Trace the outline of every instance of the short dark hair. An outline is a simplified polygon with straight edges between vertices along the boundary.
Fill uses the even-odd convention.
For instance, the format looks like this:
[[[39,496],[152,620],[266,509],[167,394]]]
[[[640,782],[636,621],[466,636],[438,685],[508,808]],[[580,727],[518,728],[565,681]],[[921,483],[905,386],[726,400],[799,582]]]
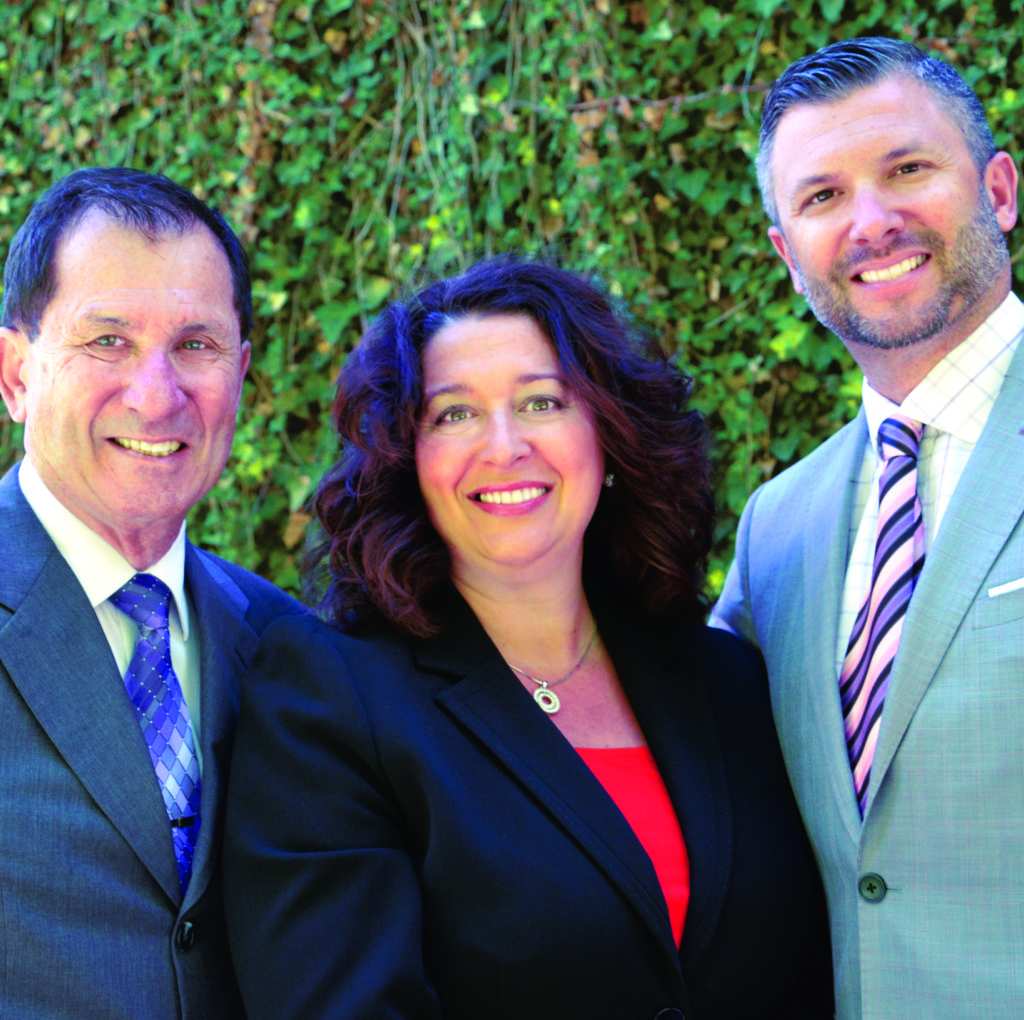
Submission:
[[[446,324],[473,314],[522,314],[534,319],[554,348],[571,391],[590,411],[614,486],[603,488],[585,538],[584,568],[588,577],[608,579],[653,615],[699,621],[707,613],[702,584],[714,525],[704,418],[687,407],[692,382],[655,341],[614,308],[599,282],[541,261],[504,256],[480,262],[461,275],[424,288],[408,300],[391,304],[375,321],[343,365],[332,413],[343,444],[341,459],[325,475],[314,498],[320,536],[307,558],[308,584],[314,597],[323,590],[325,558],[328,578],[319,611],[342,628],[382,618],[407,635],[435,634],[444,624],[435,601],[450,579],[449,552],[429,519],[416,472],[415,446],[423,399],[421,357],[428,340]]]
[[[181,235],[201,223],[211,231],[226,255],[233,283],[233,300],[243,341],[248,338],[253,322],[249,263],[239,240],[220,214],[184,188],[164,176],[123,167],[92,167],[74,171],[51,186],[36,202],[12,240],[4,269],[4,292],[0,315],[0,325],[21,329],[33,341],[38,334],[41,320],[57,288],[56,257],[61,240],[94,208],[152,241],[166,234]]]
[[[763,207],[773,224],[778,224],[778,211],[773,194],[772,165],[774,139],[781,118],[791,107],[801,104],[826,104],[841,101],[860,89],[872,86],[889,77],[901,74],[920,81],[947,110],[950,120],[960,128],[979,174],[983,174],[996,149],[982,103],[953,67],[909,43],[882,37],[865,37],[831,44],[791,64],[774,83],[765,101],[761,122],[757,172]]]

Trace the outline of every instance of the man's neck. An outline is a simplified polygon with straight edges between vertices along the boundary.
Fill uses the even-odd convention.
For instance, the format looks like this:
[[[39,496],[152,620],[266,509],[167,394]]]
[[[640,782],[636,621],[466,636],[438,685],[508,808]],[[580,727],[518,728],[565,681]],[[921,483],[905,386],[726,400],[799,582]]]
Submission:
[[[1003,280],[995,287],[966,314],[962,316],[948,329],[925,341],[896,349],[881,349],[843,340],[871,387],[898,405],[918,386],[939,362],[974,333],[1005,300],[1010,291],[1010,280],[1008,271]]]
[[[164,522],[153,523],[144,521],[132,522],[132,527],[117,527],[83,512],[67,499],[59,479],[39,470],[28,454],[21,468],[29,467],[36,480],[36,484],[67,514],[73,517],[114,550],[136,571],[145,571],[162,559],[174,545],[182,531],[182,522],[178,521],[172,531]],[[39,514],[38,508],[32,507]]]

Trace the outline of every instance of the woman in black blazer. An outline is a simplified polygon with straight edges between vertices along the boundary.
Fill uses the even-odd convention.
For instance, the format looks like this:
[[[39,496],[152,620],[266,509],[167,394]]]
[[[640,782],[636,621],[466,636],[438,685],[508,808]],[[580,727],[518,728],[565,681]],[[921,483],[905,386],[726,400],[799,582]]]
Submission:
[[[821,886],[783,770],[761,664],[732,636],[703,627],[702,571],[710,540],[711,512],[703,421],[685,408],[690,381],[617,313],[594,283],[540,262],[490,260],[386,310],[346,362],[334,410],[345,452],[321,484],[316,503],[331,570],[321,622],[286,620],[267,631],[243,695],[231,778],[224,869],[232,953],[250,1018],[598,1020],[640,1018],[823,1020],[833,1015],[830,955]]]

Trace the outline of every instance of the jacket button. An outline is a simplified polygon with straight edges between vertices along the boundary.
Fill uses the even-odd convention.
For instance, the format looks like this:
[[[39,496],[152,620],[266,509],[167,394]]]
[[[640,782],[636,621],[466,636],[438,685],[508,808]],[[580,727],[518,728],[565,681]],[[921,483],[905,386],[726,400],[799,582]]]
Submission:
[[[860,877],[858,884],[858,891],[865,900],[872,903],[882,902],[887,893],[887,886],[880,875],[873,873],[867,873]]]
[[[654,1020],[685,1020],[684,1014],[677,1008],[672,1007],[661,1010],[658,1014],[655,1015]]]
[[[182,952],[187,952],[194,946],[195,940],[195,933],[193,924],[190,922],[183,922],[176,932],[175,940],[177,948]]]

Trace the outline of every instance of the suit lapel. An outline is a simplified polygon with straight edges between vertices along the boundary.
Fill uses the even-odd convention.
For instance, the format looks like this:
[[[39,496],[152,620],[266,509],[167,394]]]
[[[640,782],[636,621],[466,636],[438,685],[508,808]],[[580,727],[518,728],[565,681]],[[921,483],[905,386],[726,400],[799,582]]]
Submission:
[[[681,950],[689,969],[697,965],[717,931],[732,877],[733,857],[733,824],[730,795],[714,716],[699,684],[691,684],[686,678],[687,670],[677,662],[679,647],[662,629],[620,607],[616,611],[600,613],[602,635],[666,787],[684,834],[690,870],[690,895]],[[693,630],[693,641],[700,640],[700,630]],[[687,649],[696,656],[698,648]]]
[[[954,637],[976,601],[993,564],[1024,514],[1024,342],[1020,343],[989,418],[949,504],[910,603],[886,699],[869,789],[868,809],[914,715]]]
[[[806,510],[801,527],[802,535],[802,618],[777,631],[788,641],[794,629],[802,627],[803,666],[793,680],[799,687],[790,697],[811,700],[806,709],[814,714],[822,754],[813,756],[827,770],[841,817],[852,841],[860,841],[861,820],[853,785],[843,725],[843,715],[835,664],[838,639],[838,626],[849,553],[849,541],[855,484],[859,477],[868,438],[864,410],[833,442],[821,471],[806,488]],[[806,684],[809,680],[811,693],[808,697]]]
[[[202,895],[208,885],[219,858],[220,832],[219,820],[223,815],[226,781],[238,709],[239,681],[257,641],[257,636],[245,619],[248,608],[248,598],[213,559],[201,553],[189,544],[186,556],[186,579],[200,641],[202,714],[200,738],[203,756],[202,799],[203,822],[193,864],[193,872],[186,898],[186,906]]]
[[[502,659],[465,603],[448,611],[449,628],[440,638],[418,644],[416,654],[420,668],[457,674],[461,679],[436,697],[438,705],[478,738],[503,764],[509,772],[573,838],[642,916],[677,971],[679,954],[672,941],[666,906],[651,861],[618,809],[574,749],[544,715]]]
[[[167,833],[166,813],[141,730],[104,634],[83,589],[22,497],[14,471],[0,485],[0,517],[9,540],[0,556],[0,597],[10,614],[0,625],[0,661],[38,722],[88,792],[175,903],[181,899],[173,848]]]

